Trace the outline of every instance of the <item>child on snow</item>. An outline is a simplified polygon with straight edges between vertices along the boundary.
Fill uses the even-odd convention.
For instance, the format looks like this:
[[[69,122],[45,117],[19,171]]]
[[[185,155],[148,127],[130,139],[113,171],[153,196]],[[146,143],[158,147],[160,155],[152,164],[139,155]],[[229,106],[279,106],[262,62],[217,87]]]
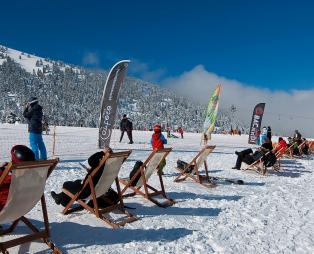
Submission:
[[[154,130],[154,134],[153,134],[151,139],[151,143],[153,150],[157,150],[164,149],[164,144],[167,144],[167,140],[161,132],[161,126],[158,124],[156,124],[153,129]],[[163,172],[162,171],[166,164],[166,160],[165,159],[160,163],[159,168],[160,171],[163,175]]]
[[[17,164],[23,161],[35,161],[35,155],[31,149],[23,145],[15,145],[11,150],[11,161],[16,164]],[[11,180],[11,173],[8,173],[3,180],[0,185],[0,211],[2,210],[6,203],[8,197]],[[3,163],[1,164],[0,165],[0,178],[3,173],[8,163]]]

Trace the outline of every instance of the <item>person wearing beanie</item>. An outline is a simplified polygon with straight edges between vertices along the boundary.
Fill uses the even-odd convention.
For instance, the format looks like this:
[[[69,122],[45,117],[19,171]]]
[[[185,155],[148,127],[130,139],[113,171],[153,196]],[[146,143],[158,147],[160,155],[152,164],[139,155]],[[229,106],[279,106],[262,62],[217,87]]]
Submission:
[[[17,145],[11,148],[11,161],[16,164],[20,163],[24,161],[33,161],[35,160],[35,156],[32,150],[26,146],[22,145]],[[9,175],[6,175],[0,186],[0,211],[2,210],[6,203],[8,197],[11,180],[11,174],[7,174]],[[0,164],[0,178],[2,174],[4,172],[5,168],[8,164],[7,162]]]
[[[27,119],[30,145],[35,155],[36,160],[46,160],[47,158],[47,153],[45,145],[43,141],[42,134],[43,127],[42,125],[42,121],[43,115],[42,108],[38,103],[38,99],[35,97],[31,97],[29,100],[23,113],[23,116]]]
[[[167,144],[167,140],[161,132],[162,130],[161,126],[158,124],[156,124],[153,129],[154,131],[154,132],[151,139],[151,143],[153,150],[157,150],[164,149],[164,144]],[[166,160],[165,159],[160,163],[159,167],[159,171],[163,174],[163,172],[162,171],[166,164]]]
[[[81,190],[84,184],[88,179],[89,175],[93,172],[95,168],[99,166],[99,164],[107,152],[108,153],[112,153],[112,149],[107,147],[104,151],[100,151],[95,153],[89,157],[87,161],[88,163],[87,173],[84,179],[79,179],[72,181],[67,181],[63,183],[63,187],[61,188],[65,189],[74,195]],[[51,191],[51,195],[57,205],[67,206],[71,199],[68,195],[63,192],[57,193],[55,191]],[[98,171],[93,177],[92,181],[95,187],[99,180],[102,175],[105,165],[102,165],[102,166]],[[91,190],[89,185],[87,185],[87,186],[82,192],[79,197],[80,199],[84,199],[88,198],[91,193]]]

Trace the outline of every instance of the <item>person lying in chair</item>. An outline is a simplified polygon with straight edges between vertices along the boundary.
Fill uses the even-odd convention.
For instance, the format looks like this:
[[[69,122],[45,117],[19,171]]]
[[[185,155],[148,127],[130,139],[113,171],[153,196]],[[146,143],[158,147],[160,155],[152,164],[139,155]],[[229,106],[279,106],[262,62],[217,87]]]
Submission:
[[[236,165],[231,169],[235,169],[240,170],[241,168],[242,162],[244,162],[249,165],[258,160],[262,158],[265,154],[273,149],[271,141],[267,138],[266,138],[264,143],[263,143],[261,147],[257,148],[254,154],[252,149],[246,149],[242,151],[238,152],[239,151],[235,151],[235,153],[238,157],[237,158]]]
[[[112,149],[110,148],[105,148],[104,151],[97,152],[92,155],[88,158],[88,164],[90,168],[85,168],[88,169],[87,174],[83,180],[79,179],[78,179],[74,181],[67,181],[63,183],[63,188],[74,194],[81,190],[82,187],[87,180],[89,175],[95,168],[99,166],[99,164],[107,152],[108,153],[112,153]],[[61,205],[65,207],[70,201],[71,199],[69,196],[62,192],[58,193],[51,191],[51,195],[57,205]],[[89,185],[87,185],[87,186],[80,195],[79,198],[84,199],[88,198],[90,196],[91,192]],[[97,184],[102,174],[105,164],[104,164],[96,174],[93,178],[93,182],[94,186]]]
[[[24,161],[35,161],[35,155],[31,149],[26,146],[22,145],[16,145],[12,147],[11,152],[11,161],[16,164],[17,164]],[[7,175],[3,181],[0,186],[0,211],[2,210],[6,203],[9,193],[10,186],[11,180],[11,174]],[[0,164],[0,178],[5,169],[6,165],[8,165],[8,162],[3,162],[5,163]]]

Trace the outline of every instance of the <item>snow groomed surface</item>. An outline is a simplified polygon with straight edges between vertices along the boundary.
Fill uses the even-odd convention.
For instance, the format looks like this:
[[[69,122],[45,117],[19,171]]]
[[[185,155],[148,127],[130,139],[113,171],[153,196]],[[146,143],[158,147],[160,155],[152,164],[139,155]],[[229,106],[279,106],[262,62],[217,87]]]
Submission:
[[[66,253],[211,253],[314,253],[314,180],[313,173],[314,161],[312,157],[295,160],[285,159],[282,173],[270,173],[266,178],[253,173],[232,170],[236,157],[234,152],[248,147],[247,136],[232,136],[214,135],[210,144],[218,145],[207,161],[210,175],[238,179],[243,179],[245,185],[235,185],[219,181],[217,188],[209,189],[191,182],[174,183],[173,180],[177,174],[175,168],[177,159],[190,161],[200,149],[200,134],[185,133],[185,139],[168,139],[168,147],[172,147],[173,151],[167,159],[164,180],[166,190],[170,197],[178,201],[175,205],[166,209],[160,208],[139,197],[126,199],[126,205],[136,208],[133,212],[141,219],[118,230],[110,229],[101,221],[86,212],[80,212],[66,216],[61,215],[62,207],[55,204],[50,195],[51,190],[59,191],[64,181],[83,178],[85,171],[78,164],[97,150],[97,129],[67,127],[57,127],[56,152],[61,161],[47,182],[45,191],[53,242]],[[121,176],[127,176],[137,159],[144,160],[150,152],[149,140],[152,132],[134,132],[134,144],[129,146],[127,139],[119,143],[119,130],[113,132],[111,146],[114,150],[133,149],[132,154],[121,170]],[[8,161],[10,148],[15,144],[28,144],[27,125],[8,125],[0,125],[1,161]],[[39,242],[32,243],[13,248],[10,253],[49,253],[45,245]],[[42,220],[40,207],[36,206],[28,215],[36,225],[41,225]],[[43,135],[50,156],[52,152],[52,136]],[[20,226],[16,234],[23,234],[28,229]],[[158,177],[151,177],[152,184]]]

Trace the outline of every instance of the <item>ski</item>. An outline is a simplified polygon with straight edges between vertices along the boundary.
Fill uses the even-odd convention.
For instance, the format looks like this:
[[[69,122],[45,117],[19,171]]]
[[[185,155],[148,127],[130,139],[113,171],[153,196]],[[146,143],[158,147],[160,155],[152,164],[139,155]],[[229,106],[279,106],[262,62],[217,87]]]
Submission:
[[[212,176],[208,177],[212,180],[217,181],[217,180],[221,180],[226,182],[235,184],[242,185],[244,184],[244,181],[240,179],[233,179],[221,177],[217,177]]]

